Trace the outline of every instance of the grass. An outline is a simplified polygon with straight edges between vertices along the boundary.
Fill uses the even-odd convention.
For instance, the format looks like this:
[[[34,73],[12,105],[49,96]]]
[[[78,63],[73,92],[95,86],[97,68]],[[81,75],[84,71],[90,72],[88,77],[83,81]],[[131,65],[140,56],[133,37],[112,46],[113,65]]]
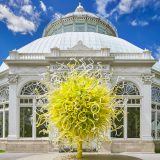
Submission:
[[[5,151],[4,150],[0,150],[0,153],[5,153]]]

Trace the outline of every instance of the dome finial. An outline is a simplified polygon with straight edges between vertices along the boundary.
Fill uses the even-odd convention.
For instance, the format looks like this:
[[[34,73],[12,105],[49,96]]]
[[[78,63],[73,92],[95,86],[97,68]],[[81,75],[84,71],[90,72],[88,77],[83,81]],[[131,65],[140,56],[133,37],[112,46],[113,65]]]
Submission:
[[[85,11],[80,1],[79,0],[79,5],[77,7],[75,11],[78,12],[84,12]]]

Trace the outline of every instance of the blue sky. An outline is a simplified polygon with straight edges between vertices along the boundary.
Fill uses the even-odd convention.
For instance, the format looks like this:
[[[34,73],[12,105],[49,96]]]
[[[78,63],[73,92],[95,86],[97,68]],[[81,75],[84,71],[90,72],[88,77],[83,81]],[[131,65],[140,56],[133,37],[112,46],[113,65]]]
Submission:
[[[54,19],[69,12],[73,12],[78,4],[79,0],[0,0],[0,63],[6,58],[11,50],[17,49],[34,40],[41,37],[43,32],[44,27],[53,19]],[[160,0],[81,0],[81,2],[84,7],[86,11],[92,12],[109,20],[114,24],[118,31],[119,37],[120,37],[138,46],[143,49],[147,48],[152,51],[153,56],[158,59],[160,58]]]

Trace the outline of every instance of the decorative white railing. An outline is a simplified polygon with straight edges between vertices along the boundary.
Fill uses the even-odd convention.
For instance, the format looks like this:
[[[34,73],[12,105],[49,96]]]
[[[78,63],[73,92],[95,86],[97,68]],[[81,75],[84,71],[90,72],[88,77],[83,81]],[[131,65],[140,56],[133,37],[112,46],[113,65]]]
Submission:
[[[45,59],[45,55],[43,54],[20,54],[19,57],[19,59],[24,60],[44,60]]]
[[[89,57],[115,57],[116,60],[123,60],[121,59],[132,60],[136,59],[139,60],[150,60],[152,59],[151,54],[149,51],[145,51],[141,53],[110,53],[110,50],[105,48],[100,50],[95,51],[95,50],[60,50],[56,48],[57,49],[51,49],[51,53],[19,53],[16,51],[14,51],[10,52],[10,59],[13,60],[45,60],[46,57],[81,57],[79,56],[86,57],[84,56]]]
[[[134,59],[142,59],[142,60],[146,59],[144,60],[148,59],[152,59],[151,54],[148,52],[145,52],[141,53],[111,53],[111,56],[115,57],[116,60],[121,59],[131,60]]]
[[[18,53],[17,51],[13,51],[11,52],[10,53],[10,59],[13,60],[44,60],[46,56],[50,55],[49,54],[39,53]]]

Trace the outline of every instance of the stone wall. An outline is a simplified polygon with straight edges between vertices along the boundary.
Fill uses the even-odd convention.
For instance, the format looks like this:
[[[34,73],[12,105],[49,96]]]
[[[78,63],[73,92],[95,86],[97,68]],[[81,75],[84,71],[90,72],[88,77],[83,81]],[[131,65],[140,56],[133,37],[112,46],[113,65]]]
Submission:
[[[160,151],[160,141],[155,141],[157,142],[151,141],[133,140],[114,140],[116,141],[112,141],[112,143],[103,143],[101,149],[98,151],[107,153],[111,152],[113,153],[132,152],[150,153],[154,153],[156,149],[158,152],[158,148]],[[36,153],[55,152],[59,152],[58,145],[51,144],[49,141],[42,141],[22,140],[18,140],[16,141],[0,141],[0,150],[5,150],[9,152],[23,152],[30,153],[28,152]]]

